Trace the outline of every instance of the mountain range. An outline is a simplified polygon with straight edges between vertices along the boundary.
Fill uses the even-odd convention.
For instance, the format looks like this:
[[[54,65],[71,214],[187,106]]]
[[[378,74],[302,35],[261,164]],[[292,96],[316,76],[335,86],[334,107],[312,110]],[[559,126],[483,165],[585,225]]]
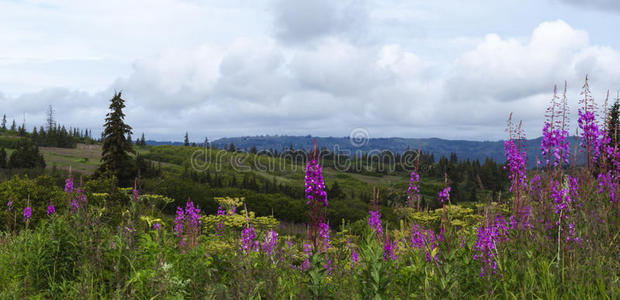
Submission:
[[[477,159],[482,161],[487,157],[499,162],[505,162],[504,141],[483,141],[451,140],[436,138],[402,138],[398,137],[361,139],[353,139],[349,137],[314,137],[309,135],[305,136],[290,136],[267,135],[263,136],[253,136],[220,138],[209,144],[218,148],[228,149],[231,143],[235,145],[235,149],[248,150],[255,146],[258,151],[265,150],[280,150],[289,148],[311,150],[315,140],[318,147],[349,154],[372,153],[379,153],[383,151],[390,151],[394,153],[401,153],[408,150],[415,150],[420,149],[424,152],[433,154],[436,160],[443,156],[448,157],[454,152],[462,160],[468,159],[473,160]],[[526,140],[523,147],[527,153],[529,167],[535,167],[537,160],[540,156],[540,145],[542,137]],[[150,145],[184,145],[180,142],[146,141]],[[579,140],[573,136],[569,138],[572,153]]]

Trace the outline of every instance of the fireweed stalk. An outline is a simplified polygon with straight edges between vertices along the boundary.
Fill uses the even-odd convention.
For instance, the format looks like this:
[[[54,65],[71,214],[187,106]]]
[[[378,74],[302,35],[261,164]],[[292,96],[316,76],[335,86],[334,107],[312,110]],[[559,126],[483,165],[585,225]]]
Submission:
[[[420,209],[419,180],[420,179],[419,174],[415,171],[417,170],[413,170],[410,175],[410,178],[408,192],[408,201],[407,203],[409,207],[413,207],[414,202],[415,203],[417,204],[417,209],[419,210]]]
[[[590,172],[597,161],[599,157],[603,139],[596,120],[597,106],[591,94],[588,81],[588,76],[586,75],[584,86],[583,84],[581,95],[584,97],[578,101],[582,106],[578,111],[578,125],[581,132],[581,140],[580,144],[582,148],[582,152],[585,152],[587,161],[587,168]]]
[[[521,211],[523,205],[523,201],[522,197],[523,191],[527,190],[527,185],[528,181],[526,173],[526,166],[527,156],[525,151],[522,151],[522,141],[526,140],[521,127],[521,121],[516,128],[512,122],[512,114],[509,115],[508,125],[509,139],[504,142],[506,161],[505,169],[508,170],[508,177],[511,182],[510,192],[514,193],[513,211]]]
[[[565,81],[564,93],[561,103],[557,94],[557,86],[554,86],[554,93],[546,114],[547,118],[543,127],[543,137],[541,143],[541,155],[545,161],[538,161],[538,163],[547,167],[547,171],[550,172],[552,167],[556,168],[568,163],[568,158],[570,154],[568,139],[568,132],[566,129],[568,126],[568,109],[566,93],[567,86]]]
[[[316,146],[316,140],[313,152],[307,163],[305,177],[305,197],[307,201],[306,204],[310,206],[311,210],[310,209],[311,226],[309,235],[315,249],[319,250],[329,248],[329,226],[325,221],[325,212],[328,205],[327,194],[325,190],[325,186],[322,174],[322,168],[318,161],[319,157]],[[327,235],[325,234],[325,230],[327,231]]]

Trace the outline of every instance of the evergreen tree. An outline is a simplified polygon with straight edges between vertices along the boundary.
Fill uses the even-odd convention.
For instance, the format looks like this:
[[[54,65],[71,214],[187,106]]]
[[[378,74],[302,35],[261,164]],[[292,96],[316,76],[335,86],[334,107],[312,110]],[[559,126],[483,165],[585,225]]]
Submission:
[[[12,124],[10,128],[10,131],[15,132],[16,130],[17,129],[15,119],[14,121],[13,119]]]
[[[1,129],[4,131],[6,131],[7,127],[6,126],[6,114],[4,114],[2,120],[1,126],[0,130]]]
[[[144,133],[142,133],[140,141],[140,145],[142,146],[146,146],[146,143]]]
[[[190,145],[188,136],[188,132],[186,132],[184,139],[184,146],[186,146],[186,147]]]
[[[101,164],[97,172],[98,175],[102,175],[107,172],[112,175],[116,176],[120,183],[126,185],[130,184],[135,174],[135,169],[134,162],[128,153],[135,153],[132,144],[125,138],[132,133],[132,128],[124,122],[125,115],[122,110],[125,106],[124,101],[121,97],[121,92],[117,92],[110,101],[111,102],[109,107],[110,111],[106,116],[104,128],[102,135],[102,153]]]
[[[7,167],[7,154],[4,147],[3,147],[1,148],[0,149],[0,169],[3,169]]]
[[[30,139],[21,139],[18,143],[16,151],[11,154],[8,164],[8,168],[45,168],[46,165],[43,156],[39,152],[38,146],[35,146]]]
[[[209,142],[208,137],[205,137],[204,143],[204,147],[207,148],[209,147]]]
[[[131,133],[127,135],[127,139],[128,143],[133,144]]]

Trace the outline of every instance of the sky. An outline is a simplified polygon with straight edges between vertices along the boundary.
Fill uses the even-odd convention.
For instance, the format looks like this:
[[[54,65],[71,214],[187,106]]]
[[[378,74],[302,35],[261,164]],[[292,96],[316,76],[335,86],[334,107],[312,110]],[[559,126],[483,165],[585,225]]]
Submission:
[[[148,0],[68,1],[0,0],[0,113],[30,129],[45,124],[47,106],[53,105],[59,123],[100,133],[111,97],[119,90],[126,101],[126,122],[133,127],[135,137],[144,133],[147,139],[181,141],[187,130],[191,141],[237,136],[282,135],[347,136],[352,132],[367,132],[372,137],[436,137],[449,139],[496,140],[505,138],[506,119],[512,111],[514,120],[522,120],[527,137],[540,137],[545,112],[555,84],[563,88],[566,80],[574,132],[581,87],[588,73],[594,98],[602,105],[608,88],[614,98],[620,87],[620,0],[439,0],[435,1],[387,0],[256,0],[248,1]]]

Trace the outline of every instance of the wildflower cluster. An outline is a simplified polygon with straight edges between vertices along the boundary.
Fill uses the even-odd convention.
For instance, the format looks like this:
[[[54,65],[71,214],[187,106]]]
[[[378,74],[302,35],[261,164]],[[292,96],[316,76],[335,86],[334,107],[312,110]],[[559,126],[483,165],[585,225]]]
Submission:
[[[423,228],[415,224],[412,227],[410,235],[409,244],[411,248],[423,250],[426,256],[426,260],[430,262],[433,257],[432,252],[438,247],[438,243],[441,239],[441,235],[437,236],[433,230],[431,229],[424,230]],[[438,260],[437,255],[433,259]]]
[[[477,237],[474,246],[475,255],[473,257],[474,260],[480,260],[483,265],[481,269],[480,277],[484,277],[490,271],[493,275],[496,273],[497,265],[498,248],[500,244],[509,240],[509,228],[503,216],[498,215],[493,223],[487,226],[482,226],[478,228]]]
[[[192,245],[195,243],[197,238],[200,233],[200,225],[202,224],[200,212],[199,208],[195,207],[193,201],[187,201],[186,204],[185,211],[181,207],[177,207],[175,221],[174,231],[177,237],[181,238],[180,245],[186,245],[188,240],[189,240]]]

